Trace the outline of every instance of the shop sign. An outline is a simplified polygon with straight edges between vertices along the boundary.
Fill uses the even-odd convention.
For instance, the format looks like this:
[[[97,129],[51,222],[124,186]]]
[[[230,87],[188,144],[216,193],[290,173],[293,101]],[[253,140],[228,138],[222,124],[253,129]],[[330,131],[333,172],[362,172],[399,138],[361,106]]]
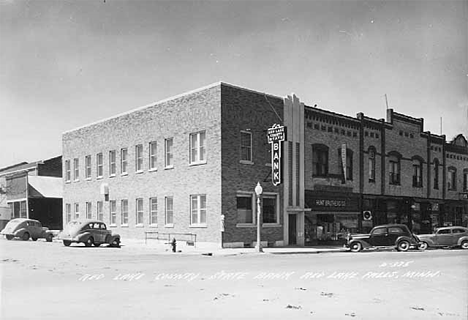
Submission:
[[[316,206],[329,207],[346,207],[346,201],[344,200],[329,200],[321,199],[317,199],[315,200],[315,204]]]
[[[267,135],[268,137],[268,141],[271,145],[271,153],[272,175],[272,183],[276,186],[282,183],[281,161],[282,157],[281,148],[282,142],[286,140],[286,128],[278,124],[274,124],[268,131]]]

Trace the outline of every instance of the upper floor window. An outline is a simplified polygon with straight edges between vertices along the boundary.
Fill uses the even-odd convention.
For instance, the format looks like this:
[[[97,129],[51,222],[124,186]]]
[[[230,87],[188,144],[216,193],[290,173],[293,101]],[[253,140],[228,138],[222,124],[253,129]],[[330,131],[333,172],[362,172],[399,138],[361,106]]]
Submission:
[[[109,174],[110,176],[114,176],[116,173],[116,152],[115,150],[111,150],[110,152],[109,150]]]
[[[435,189],[439,189],[439,163],[438,159],[435,159],[434,162],[433,180],[433,188]]]
[[[157,153],[157,143],[155,142],[150,142],[149,145],[149,169],[152,170],[156,169]]]
[[[316,176],[323,177],[328,175],[328,147],[324,145],[318,144],[312,146],[312,152],[313,176]]]
[[[128,159],[127,160],[128,154],[128,150],[126,148],[122,148],[121,151],[121,174],[125,174],[127,173]]]
[[[206,163],[206,134],[205,130],[200,132],[190,134],[190,164],[205,163]]]
[[[393,185],[400,185],[400,170],[401,166],[400,165],[400,157],[394,154],[389,156],[389,183]]]
[[[85,177],[86,179],[90,179],[91,177],[91,156],[89,155],[85,157]]]
[[[79,160],[80,159],[76,158],[74,160],[74,179],[75,181],[79,180]]]
[[[103,155],[104,154],[100,153],[96,155],[97,171],[97,176],[98,178],[103,177]]]
[[[376,170],[376,161],[375,157],[376,153],[374,148],[369,148],[368,156],[368,160],[369,172],[368,171],[369,178],[369,182],[375,182]]]
[[[464,169],[463,174],[463,191],[466,192],[468,191],[468,168],[466,169]]]
[[[206,224],[206,195],[191,195],[190,197],[191,203],[190,201],[191,207],[191,224],[193,225],[202,224]]]
[[[414,187],[421,187],[423,186],[422,175],[422,161],[419,159],[413,159],[413,175],[412,180],[413,178],[412,185]]]
[[[169,139],[165,139],[165,167],[168,168],[172,168],[173,166],[173,138],[167,138]]]
[[[143,169],[143,145],[140,144],[135,146],[135,168],[136,172],[141,172]]]
[[[66,160],[65,163],[65,180],[68,182],[72,181],[71,180],[71,173],[70,164],[70,160]]]
[[[447,176],[448,190],[455,190],[457,189],[456,180],[456,176],[457,172],[456,168],[452,167],[449,167],[448,169]]]
[[[240,160],[242,161],[246,161],[251,162],[252,160],[252,133],[247,131],[241,131],[241,135],[240,148],[241,156]]]

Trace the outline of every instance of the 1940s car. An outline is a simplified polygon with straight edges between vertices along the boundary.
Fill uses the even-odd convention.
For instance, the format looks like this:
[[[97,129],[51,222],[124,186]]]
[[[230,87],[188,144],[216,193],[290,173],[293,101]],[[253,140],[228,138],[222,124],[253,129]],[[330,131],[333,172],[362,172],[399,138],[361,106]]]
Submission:
[[[20,218],[16,218],[9,221],[5,227],[1,232],[1,234],[6,236],[7,240],[11,240],[16,237],[21,239],[25,241],[29,240],[30,238],[34,241],[40,238],[44,238],[48,242],[52,242],[53,238],[53,233],[47,227],[43,227],[40,221],[32,219]]]
[[[468,249],[468,228],[457,226],[451,227],[444,227],[436,229],[435,234],[422,234],[418,236],[424,248],[433,247],[455,247],[459,246],[463,249]]]
[[[400,224],[389,224],[387,225],[382,225],[374,227],[369,234],[363,234],[349,235],[346,246],[353,252],[358,252],[364,249],[377,248],[395,248],[399,251],[407,251],[410,249],[417,248],[423,251],[424,247],[420,246],[420,239],[410,231],[406,225]]]
[[[112,234],[112,231],[107,229],[106,225],[104,222],[97,220],[72,220],[65,226],[64,230],[59,233],[58,238],[62,240],[65,246],[69,246],[73,243],[84,243],[86,247],[94,246],[98,247],[102,244],[107,244],[114,247],[120,247],[120,235],[116,234]]]

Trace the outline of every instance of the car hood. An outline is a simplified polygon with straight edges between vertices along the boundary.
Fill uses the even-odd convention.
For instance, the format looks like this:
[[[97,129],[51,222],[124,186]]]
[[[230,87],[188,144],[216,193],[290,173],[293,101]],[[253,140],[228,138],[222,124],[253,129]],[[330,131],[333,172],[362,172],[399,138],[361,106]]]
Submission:
[[[426,238],[435,236],[435,234],[418,234],[417,237],[420,238]]]
[[[351,234],[351,238],[354,239],[366,239],[370,237],[370,234]]]

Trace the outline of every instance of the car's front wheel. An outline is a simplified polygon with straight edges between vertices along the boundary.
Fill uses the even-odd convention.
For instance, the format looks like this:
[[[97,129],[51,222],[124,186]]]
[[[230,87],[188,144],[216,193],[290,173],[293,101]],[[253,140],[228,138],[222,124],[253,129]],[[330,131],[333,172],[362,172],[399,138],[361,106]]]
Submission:
[[[428,243],[426,242],[419,242],[418,245],[418,249],[422,251],[427,249],[428,247]]]
[[[27,232],[25,232],[22,237],[22,240],[25,241],[29,240],[30,236],[31,235]]]
[[[63,242],[64,246],[68,246],[67,247],[71,245],[71,241],[65,240],[63,240]]]
[[[94,239],[91,237],[86,240],[85,245],[87,247],[91,247],[94,243]]]
[[[400,241],[397,245],[397,249],[398,251],[405,252],[409,250],[410,246],[410,245],[409,241],[405,240]]]
[[[464,240],[463,242],[462,240],[461,247],[463,249],[468,249],[468,240]]]
[[[11,240],[15,237],[12,235],[6,235],[6,239],[9,240]]]
[[[353,252],[358,252],[362,250],[362,244],[359,242],[352,242],[350,246],[350,250]]]

